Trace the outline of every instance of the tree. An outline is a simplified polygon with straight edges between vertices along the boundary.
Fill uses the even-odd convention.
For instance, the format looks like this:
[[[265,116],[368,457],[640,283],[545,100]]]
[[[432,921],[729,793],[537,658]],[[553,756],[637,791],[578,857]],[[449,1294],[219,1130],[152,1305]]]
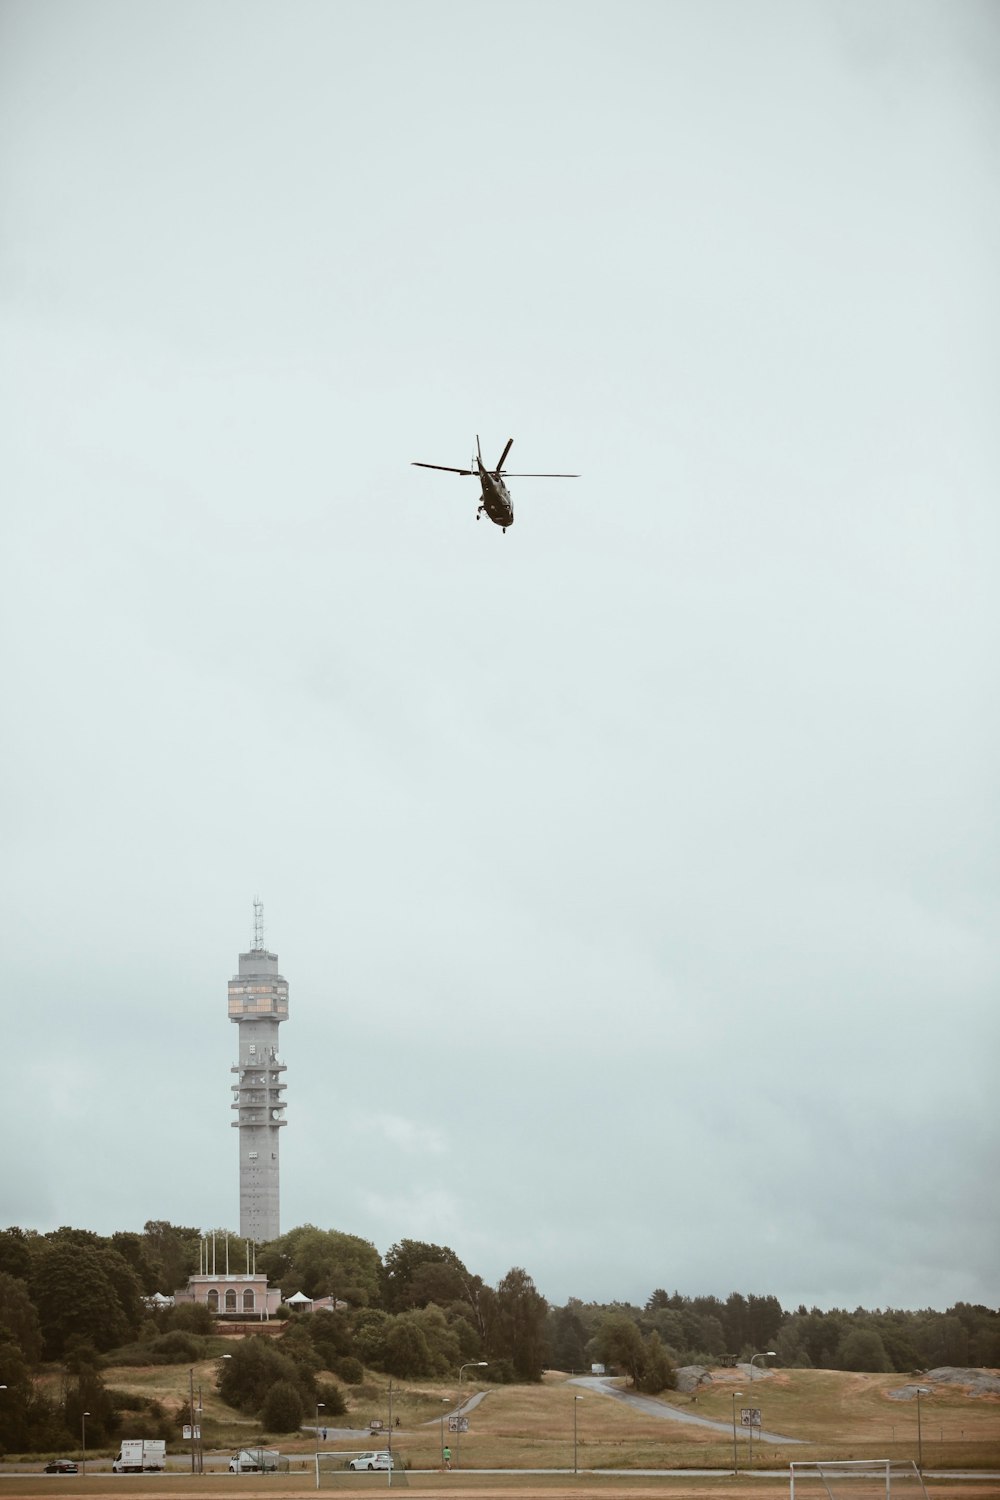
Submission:
[[[107,1350],[126,1341],[139,1325],[135,1309],[141,1306],[133,1274],[114,1252],[100,1250],[89,1244],[63,1238],[40,1249],[35,1258],[30,1283],[31,1297],[38,1311],[45,1358],[59,1358],[73,1340],[90,1341],[97,1350]],[[126,1315],[118,1290],[125,1294],[132,1317]]]
[[[540,1381],[544,1366],[546,1349],[544,1333],[548,1305],[535,1287],[533,1280],[523,1268],[515,1267],[500,1281],[488,1304],[486,1339],[487,1356],[491,1359],[510,1359],[517,1380],[528,1382]]]
[[[7,1337],[20,1348],[26,1362],[31,1366],[37,1365],[41,1357],[42,1345],[41,1331],[37,1312],[30,1298],[26,1282],[0,1271],[0,1339]]]
[[[155,1283],[154,1289],[168,1295],[186,1285],[188,1278],[198,1269],[201,1238],[201,1229],[188,1226],[176,1226],[167,1221],[150,1220],[144,1225],[143,1250]]]
[[[599,1326],[595,1338],[595,1349],[601,1362],[622,1369],[631,1380],[634,1387],[638,1386],[643,1364],[643,1347],[641,1334],[635,1321],[626,1313],[614,1312],[606,1315]]]
[[[572,1372],[584,1369],[586,1365],[586,1353],[587,1333],[581,1318],[572,1305],[551,1310],[548,1317],[547,1336],[550,1348],[552,1365],[557,1369]]]
[[[643,1345],[639,1389],[647,1393],[656,1395],[666,1389],[674,1389],[676,1385],[676,1373],[663,1347],[658,1333],[653,1331]]]
[[[24,1281],[30,1278],[32,1262],[31,1246],[33,1242],[23,1229],[13,1226],[0,1233],[0,1271]]]
[[[300,1391],[296,1383],[288,1380],[279,1380],[268,1389],[261,1412],[261,1421],[266,1429],[273,1432],[289,1433],[298,1430],[303,1418],[303,1409]]]
[[[844,1370],[868,1372],[888,1372],[891,1367],[882,1338],[875,1328],[858,1326],[845,1332],[839,1342],[837,1352],[837,1367]]]
[[[466,1358],[475,1358],[479,1351],[479,1344],[470,1325],[460,1318],[450,1322],[440,1307],[431,1303],[406,1315],[421,1332],[426,1342],[428,1361],[425,1373],[433,1375],[444,1375],[460,1366]],[[476,1344],[471,1355],[467,1355],[459,1335],[460,1328],[472,1333]]]
[[[280,1352],[269,1338],[259,1335],[254,1335],[235,1344],[219,1379],[219,1389],[223,1400],[229,1405],[250,1413],[256,1413],[261,1410],[272,1386],[279,1382],[287,1382],[298,1388],[301,1377],[294,1361]]]
[[[351,1319],[354,1337],[354,1349],[357,1357],[366,1365],[372,1368],[383,1369],[386,1356],[386,1340],[390,1319],[387,1314],[378,1309],[362,1309]]]
[[[382,1301],[388,1312],[399,1312],[433,1302],[441,1306],[460,1300],[474,1306],[477,1278],[473,1278],[455,1252],[448,1247],[404,1238],[391,1247],[384,1257],[381,1275]]]
[[[309,1297],[333,1296],[357,1307],[376,1306],[380,1299],[380,1257],[374,1245],[360,1237],[335,1230],[321,1230],[309,1224],[295,1228],[261,1249],[257,1256],[257,1267],[266,1273],[270,1281],[281,1285],[286,1296],[299,1290]]]
[[[424,1332],[412,1315],[403,1314],[390,1319],[386,1329],[383,1360],[383,1367],[389,1373],[403,1379],[432,1374],[430,1352]]]

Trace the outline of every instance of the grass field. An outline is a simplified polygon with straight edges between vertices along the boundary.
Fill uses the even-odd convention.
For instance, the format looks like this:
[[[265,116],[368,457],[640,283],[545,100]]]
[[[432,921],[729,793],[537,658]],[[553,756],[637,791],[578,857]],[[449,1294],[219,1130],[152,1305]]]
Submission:
[[[768,1500],[787,1493],[787,1477],[779,1483],[747,1474],[749,1455],[746,1431],[737,1424],[737,1479],[629,1480],[573,1473],[575,1409],[577,1469],[730,1469],[733,1465],[733,1407],[760,1406],[764,1429],[802,1440],[795,1447],[754,1441],[754,1469],[786,1468],[791,1458],[917,1458],[916,1402],[892,1400],[889,1393],[907,1384],[907,1377],[810,1370],[772,1371],[749,1384],[738,1372],[719,1370],[696,1397],[670,1392],[660,1402],[665,1414],[674,1409],[725,1424],[723,1433],[647,1415],[551,1372],[539,1386],[484,1386],[463,1382],[463,1399],[483,1389],[486,1398],[469,1414],[469,1431],[458,1438],[441,1425],[458,1397],[455,1383],[392,1382],[392,1417],[401,1421],[392,1438],[397,1457],[410,1471],[438,1469],[442,1439],[461,1457],[461,1474],[412,1474],[408,1487],[415,1492],[504,1493],[509,1482],[474,1471],[504,1469],[564,1471],[513,1480],[519,1494],[625,1496],[668,1494],[674,1499],[732,1494],[735,1484],[745,1496]],[[180,1440],[167,1448],[180,1472],[168,1477],[143,1476],[137,1483],[143,1495],[171,1495],[264,1492],[272,1499],[306,1493],[312,1484],[313,1434],[281,1435],[262,1432],[256,1420],[242,1417],[220,1403],[215,1387],[217,1360],[193,1367],[194,1386],[203,1393],[205,1452],[230,1452],[240,1444],[275,1446],[291,1460],[292,1473],[275,1476],[184,1475],[187,1449]],[[967,1396],[958,1387],[941,1385],[920,1400],[924,1469],[1000,1470],[1000,1398]],[[0,1500],[21,1494],[72,1493],[82,1488],[89,1495],[135,1493],[136,1483],[98,1472],[109,1456],[90,1452],[87,1477],[42,1479],[40,1459],[28,1461],[32,1482],[26,1487],[8,1473],[0,1478]],[[336,1421],[359,1429],[353,1439],[330,1436],[325,1447],[339,1449],[373,1446],[367,1430],[371,1418],[389,1419],[389,1381],[371,1374],[364,1385],[347,1389],[350,1414]],[[107,1386],[157,1396],[169,1409],[187,1400],[188,1367],[156,1367],[107,1369]],[[388,1489],[384,1475],[361,1476],[341,1488]],[[986,1481],[972,1487],[979,1500],[998,1494]],[[956,1500],[959,1490],[951,1484],[946,1492]]]

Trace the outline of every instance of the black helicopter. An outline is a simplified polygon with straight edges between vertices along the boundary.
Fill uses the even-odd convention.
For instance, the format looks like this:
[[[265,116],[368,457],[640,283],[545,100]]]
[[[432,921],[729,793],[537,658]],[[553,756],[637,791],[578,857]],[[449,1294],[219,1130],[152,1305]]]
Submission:
[[[511,477],[581,477],[576,474],[509,474],[502,468],[513,442],[513,438],[509,438],[494,469],[490,469],[485,466],[482,459],[479,436],[476,437],[477,451],[473,468],[462,468],[415,461],[410,465],[479,478],[482,496],[476,515],[477,521],[483,512],[505,531],[514,521],[512,499],[503,479]]]

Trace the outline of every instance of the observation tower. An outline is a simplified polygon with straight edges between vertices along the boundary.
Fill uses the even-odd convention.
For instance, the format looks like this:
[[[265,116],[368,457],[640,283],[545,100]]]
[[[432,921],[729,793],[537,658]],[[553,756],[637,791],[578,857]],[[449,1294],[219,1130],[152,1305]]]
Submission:
[[[285,1125],[282,1075],[286,1068],[278,1057],[278,1027],[288,1016],[288,985],[278,971],[278,957],[263,948],[263,903],[255,897],[253,941],[251,951],[239,954],[239,973],[230,980],[228,988],[228,1015],[239,1027],[239,1061],[230,1071],[238,1076],[233,1088],[234,1127],[239,1133],[240,1236],[259,1243],[276,1239],[280,1233],[279,1170],[279,1131]]]

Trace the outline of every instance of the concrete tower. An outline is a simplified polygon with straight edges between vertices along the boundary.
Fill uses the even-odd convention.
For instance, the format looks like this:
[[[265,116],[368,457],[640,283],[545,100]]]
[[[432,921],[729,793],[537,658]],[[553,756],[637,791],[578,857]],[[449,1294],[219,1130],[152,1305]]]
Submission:
[[[230,980],[228,988],[228,1015],[239,1027],[239,1062],[230,1070],[237,1075],[232,1106],[237,1115],[232,1123],[239,1133],[240,1235],[256,1242],[269,1242],[280,1235],[279,1174],[279,1131],[285,1124],[283,1094],[286,1085],[279,1079],[286,1066],[278,1058],[278,1025],[288,1017],[288,984],[278,972],[278,956],[263,949],[263,904],[255,898],[253,949],[239,955],[239,973]]]

